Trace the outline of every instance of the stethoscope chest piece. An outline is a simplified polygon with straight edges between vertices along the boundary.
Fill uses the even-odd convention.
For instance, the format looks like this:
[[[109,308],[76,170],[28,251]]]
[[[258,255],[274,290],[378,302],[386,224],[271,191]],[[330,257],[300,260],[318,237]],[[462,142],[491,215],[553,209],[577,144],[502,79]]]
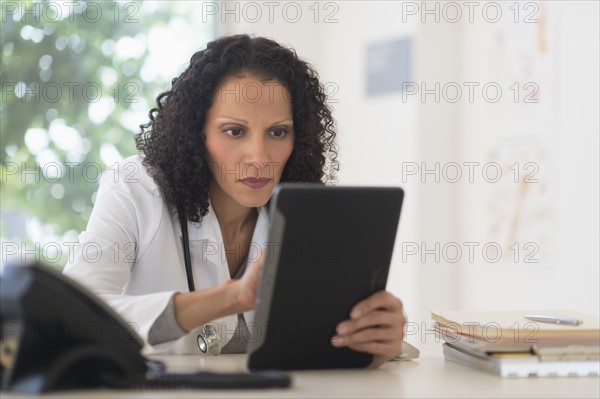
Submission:
[[[199,348],[202,353],[207,353],[214,356],[220,355],[221,347],[220,341],[216,332],[213,326],[209,325],[203,325],[202,328],[203,331],[197,336],[197,343]]]

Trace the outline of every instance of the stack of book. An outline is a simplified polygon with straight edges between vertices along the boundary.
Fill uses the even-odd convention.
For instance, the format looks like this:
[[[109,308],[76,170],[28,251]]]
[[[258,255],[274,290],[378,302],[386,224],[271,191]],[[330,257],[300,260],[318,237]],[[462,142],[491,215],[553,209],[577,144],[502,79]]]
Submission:
[[[503,377],[535,377],[600,376],[600,319],[596,316],[569,311],[545,310],[543,311],[450,311],[432,312],[433,328],[437,335],[444,340],[443,351],[446,360],[497,374]]]

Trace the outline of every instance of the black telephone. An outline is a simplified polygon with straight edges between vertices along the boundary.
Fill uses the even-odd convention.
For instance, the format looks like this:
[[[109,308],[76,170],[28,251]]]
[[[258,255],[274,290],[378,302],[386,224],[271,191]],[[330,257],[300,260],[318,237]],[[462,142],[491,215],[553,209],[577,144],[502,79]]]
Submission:
[[[131,388],[245,388],[284,387],[290,386],[290,378],[281,372],[273,371],[261,373],[235,373],[227,374],[207,372],[184,374],[169,374],[164,372],[164,366],[159,362],[147,360],[140,354],[143,342],[134,329],[109,307],[83,286],[50,267],[37,264],[22,265],[6,265],[0,279],[0,382],[0,390],[27,393],[38,393],[79,388],[106,387]]]

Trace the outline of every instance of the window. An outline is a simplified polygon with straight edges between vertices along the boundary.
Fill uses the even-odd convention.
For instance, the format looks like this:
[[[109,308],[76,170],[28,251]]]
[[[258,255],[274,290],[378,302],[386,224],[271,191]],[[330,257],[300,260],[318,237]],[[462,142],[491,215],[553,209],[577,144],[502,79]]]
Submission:
[[[116,162],[136,153],[134,135],[140,131],[139,125],[148,122],[148,110],[153,107],[157,94],[169,88],[171,79],[183,70],[194,52],[204,47],[215,35],[215,25],[211,19],[202,15],[202,8],[195,2],[61,2],[2,2],[1,73],[2,99],[0,103],[1,165],[1,216],[0,239],[2,243],[2,265],[10,260],[31,261],[38,260],[60,268],[64,266],[80,232],[84,230],[92,209],[101,173]]]

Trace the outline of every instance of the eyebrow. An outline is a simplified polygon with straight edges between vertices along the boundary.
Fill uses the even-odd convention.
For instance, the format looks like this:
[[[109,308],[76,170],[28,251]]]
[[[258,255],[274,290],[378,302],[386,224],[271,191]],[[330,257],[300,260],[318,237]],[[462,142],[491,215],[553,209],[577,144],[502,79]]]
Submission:
[[[248,124],[248,121],[243,119],[233,117],[225,115],[216,118],[217,120],[226,119],[232,119],[241,122],[245,124]],[[289,122],[293,123],[293,120],[289,119],[286,118],[275,122],[271,124],[274,125],[279,124],[283,122]]]

